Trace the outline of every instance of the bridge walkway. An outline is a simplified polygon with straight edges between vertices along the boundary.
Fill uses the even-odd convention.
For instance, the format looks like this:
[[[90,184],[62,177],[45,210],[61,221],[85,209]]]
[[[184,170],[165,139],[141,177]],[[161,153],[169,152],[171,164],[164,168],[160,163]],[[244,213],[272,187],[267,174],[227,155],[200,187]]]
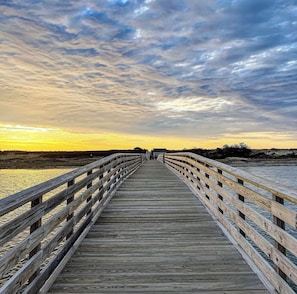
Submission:
[[[251,294],[268,293],[265,287],[240,254],[224,234],[200,202],[183,182],[163,165],[157,161],[148,161],[127,180],[121,186],[66,266],[50,289],[49,293],[199,293],[247,293]]]

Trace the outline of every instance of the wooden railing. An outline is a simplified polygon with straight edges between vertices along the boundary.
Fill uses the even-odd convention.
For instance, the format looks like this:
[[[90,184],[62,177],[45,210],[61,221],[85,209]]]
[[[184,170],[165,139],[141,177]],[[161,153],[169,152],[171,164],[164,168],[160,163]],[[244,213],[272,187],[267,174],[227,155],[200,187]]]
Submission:
[[[189,185],[202,202],[220,222],[271,284],[277,293],[295,293],[297,280],[297,192],[252,175],[238,169],[195,154],[194,153],[167,153],[161,160]]]
[[[111,198],[113,193],[126,177],[133,173],[142,163],[144,157],[140,154],[114,154],[68,173],[0,200],[0,280],[1,284],[0,293],[30,293],[45,292],[78,246]]]

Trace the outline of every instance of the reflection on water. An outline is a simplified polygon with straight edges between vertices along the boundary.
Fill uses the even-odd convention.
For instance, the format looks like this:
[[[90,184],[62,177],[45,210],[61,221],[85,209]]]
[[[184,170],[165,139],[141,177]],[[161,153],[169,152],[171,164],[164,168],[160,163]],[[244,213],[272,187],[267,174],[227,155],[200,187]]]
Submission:
[[[30,169],[0,169],[0,198],[2,198],[10,195],[25,189],[43,182],[50,179],[68,172],[73,169],[40,169],[36,170]]]

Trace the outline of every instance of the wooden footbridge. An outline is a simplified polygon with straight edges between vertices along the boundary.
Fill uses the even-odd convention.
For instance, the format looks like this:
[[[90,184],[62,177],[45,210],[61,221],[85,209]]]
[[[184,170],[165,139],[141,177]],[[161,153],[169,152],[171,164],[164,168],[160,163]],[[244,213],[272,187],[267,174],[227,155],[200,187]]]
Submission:
[[[147,161],[142,154],[115,154],[66,174],[0,200],[0,280],[1,284],[0,293],[218,293],[295,293],[297,280],[297,241],[296,237],[297,217],[297,193],[231,167],[191,153],[173,153],[162,157],[160,161]]]

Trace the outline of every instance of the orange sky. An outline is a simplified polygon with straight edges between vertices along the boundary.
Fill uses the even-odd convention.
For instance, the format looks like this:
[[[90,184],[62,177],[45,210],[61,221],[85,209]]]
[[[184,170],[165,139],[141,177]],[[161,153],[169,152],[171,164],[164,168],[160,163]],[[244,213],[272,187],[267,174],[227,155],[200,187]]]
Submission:
[[[95,133],[72,132],[68,130],[53,128],[14,125],[0,125],[0,149],[5,150],[49,151],[64,150],[68,151],[79,150],[96,150],[119,149],[132,149],[136,147],[144,148],[149,150],[158,147],[164,147],[168,149],[199,148],[214,148],[221,147],[225,144],[231,145],[243,142],[252,148],[296,148],[295,142],[290,140],[289,134],[257,133],[246,133],[234,135],[225,135],[219,138],[207,139],[198,139],[186,137],[162,136],[144,136],[127,134],[107,133],[107,132],[99,134]]]

